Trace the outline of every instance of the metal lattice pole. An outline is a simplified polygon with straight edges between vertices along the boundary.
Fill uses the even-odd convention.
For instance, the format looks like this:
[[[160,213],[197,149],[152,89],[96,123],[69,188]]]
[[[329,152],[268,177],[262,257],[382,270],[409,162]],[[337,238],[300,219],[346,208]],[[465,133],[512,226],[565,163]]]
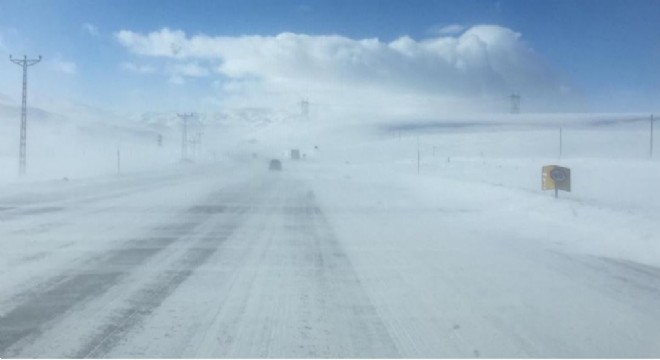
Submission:
[[[308,100],[307,99],[303,99],[300,103],[301,107],[301,114],[303,118],[303,119],[307,120],[309,117],[309,108],[310,104]]]
[[[40,55],[38,59],[29,59],[24,55],[24,59],[14,59],[10,54],[10,61],[22,67],[23,71],[22,98],[21,123],[20,132],[19,164],[19,175],[24,176],[26,172],[26,148],[27,126],[27,68],[40,62],[42,58]]]
[[[195,116],[194,113],[187,113],[189,114],[183,113],[185,114],[177,114],[183,121],[182,128],[181,159],[182,161],[186,161],[188,158],[188,145],[189,141],[188,136],[188,120],[193,118]]]
[[[196,125],[197,127],[195,137],[195,159],[197,159],[201,157],[202,153],[202,147],[203,127],[203,123],[198,118],[198,121]]]
[[[511,102],[511,112],[512,114],[516,114],[520,113],[520,95],[515,93],[510,96]]]

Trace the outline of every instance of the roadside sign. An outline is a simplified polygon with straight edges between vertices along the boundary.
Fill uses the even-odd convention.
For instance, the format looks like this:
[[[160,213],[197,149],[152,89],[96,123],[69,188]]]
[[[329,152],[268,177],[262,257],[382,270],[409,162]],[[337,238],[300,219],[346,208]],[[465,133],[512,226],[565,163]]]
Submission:
[[[558,195],[558,190],[561,190],[569,192],[571,191],[571,173],[569,168],[557,166],[558,165],[548,165],[542,167],[542,190],[555,190],[555,197],[559,196]]]

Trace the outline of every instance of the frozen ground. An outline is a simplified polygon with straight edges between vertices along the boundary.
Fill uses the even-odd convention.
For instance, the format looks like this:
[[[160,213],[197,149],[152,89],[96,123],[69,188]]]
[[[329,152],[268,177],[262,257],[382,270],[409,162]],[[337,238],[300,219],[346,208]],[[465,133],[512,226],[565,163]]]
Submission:
[[[558,158],[557,129],[493,129],[486,127],[457,131],[348,129],[302,138],[289,131],[286,146],[260,139],[220,162],[85,179],[8,184],[0,188],[0,289],[0,357],[527,357],[660,357],[660,242],[658,222],[660,163],[648,159],[646,133],[640,124],[610,129],[565,129],[562,159]],[[555,199],[540,190],[541,166],[553,163],[572,167],[573,191]],[[299,162],[285,161],[282,173],[266,171],[267,160],[284,152],[296,140],[307,157]],[[419,135],[420,169],[417,173],[417,136]]]

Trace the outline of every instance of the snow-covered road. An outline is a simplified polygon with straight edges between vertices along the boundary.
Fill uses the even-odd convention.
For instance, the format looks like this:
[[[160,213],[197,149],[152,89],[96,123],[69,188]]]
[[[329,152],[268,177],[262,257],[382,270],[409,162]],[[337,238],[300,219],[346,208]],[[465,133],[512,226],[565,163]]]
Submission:
[[[0,194],[0,274],[0,357],[196,357],[557,357],[660,357],[660,269],[630,261],[582,254],[527,238],[507,224],[488,228],[476,226],[477,222],[498,219],[485,207],[454,201],[434,206],[416,192],[391,182],[366,182],[333,176],[311,165],[285,164],[285,172],[268,172],[262,163],[239,167],[202,167],[191,171],[76,182],[59,182],[31,187],[14,186]],[[464,193],[497,192],[502,190],[473,183]]]

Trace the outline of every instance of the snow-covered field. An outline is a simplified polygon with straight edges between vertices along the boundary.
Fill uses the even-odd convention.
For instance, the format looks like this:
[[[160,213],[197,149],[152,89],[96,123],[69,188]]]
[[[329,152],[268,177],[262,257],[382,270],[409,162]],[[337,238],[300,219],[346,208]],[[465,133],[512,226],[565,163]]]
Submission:
[[[636,121],[599,125],[563,117],[559,121],[524,119],[518,124],[504,122],[457,127],[454,122],[433,124],[409,122],[336,124],[290,123],[259,129],[230,141],[219,134],[215,145],[206,145],[220,156],[194,165],[176,164],[177,145],[158,149],[134,147],[145,166],[134,167],[117,177],[112,170],[91,171],[64,181],[59,176],[6,181],[0,189],[0,275],[0,357],[579,357],[660,357],[660,196],[655,187],[660,181],[660,160],[649,158],[648,122]],[[541,192],[541,166],[550,164],[566,166],[572,170],[572,191],[554,199],[552,192]],[[300,161],[285,160],[282,173],[266,171],[268,159],[282,157],[295,146],[306,156]],[[559,124],[562,128],[562,151],[559,155]],[[71,168],[86,169],[74,161]]]

